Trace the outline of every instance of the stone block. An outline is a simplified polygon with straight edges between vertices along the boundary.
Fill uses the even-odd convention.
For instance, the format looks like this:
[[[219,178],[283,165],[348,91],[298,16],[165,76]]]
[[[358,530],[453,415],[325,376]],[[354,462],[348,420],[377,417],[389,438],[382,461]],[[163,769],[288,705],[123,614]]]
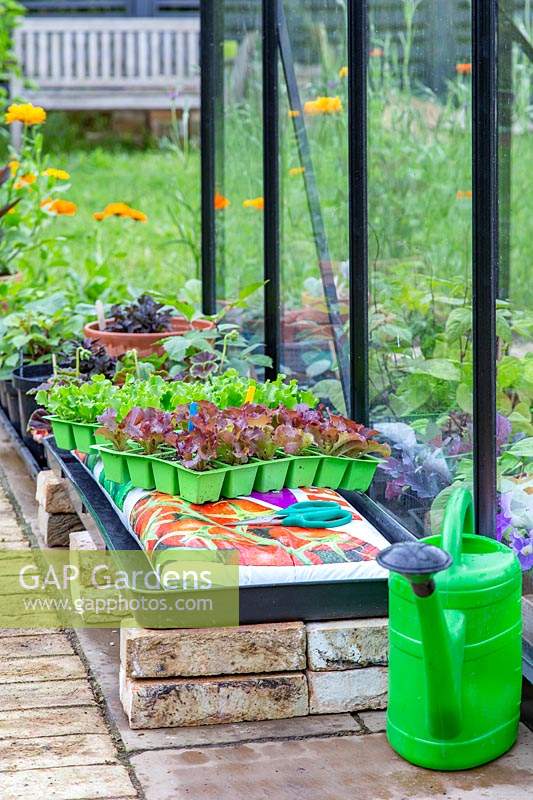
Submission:
[[[333,621],[306,624],[308,651],[308,669],[323,671],[346,670],[375,665],[386,665],[388,657],[388,620],[380,618]]]
[[[309,706],[311,714],[347,712],[382,709],[386,708],[387,700],[387,667],[369,667],[350,670],[323,672],[308,671],[307,676],[309,688]]]
[[[386,711],[368,711],[357,714],[357,716],[364,728],[366,732],[373,733],[380,733],[386,730]]]
[[[306,641],[304,624],[299,622],[286,623],[247,625],[236,627],[201,629],[148,630],[123,628],[121,632],[121,662],[128,677],[139,678],[153,678],[199,676],[253,673],[288,672],[306,669]]]
[[[304,673],[276,673],[256,675],[156,680],[134,680],[125,676],[121,669],[121,701],[132,729],[192,726],[272,719],[281,719],[308,715],[308,690]]]
[[[105,550],[105,545],[100,541],[96,541],[92,534],[86,530],[70,532],[69,537],[69,546],[71,550],[82,551],[100,551]]]
[[[74,531],[82,531],[84,527],[77,514],[73,513],[64,513],[50,514],[40,505],[38,511],[38,522],[41,535],[47,547],[69,547],[69,534]]]
[[[53,514],[61,514],[76,513],[68,493],[67,480],[59,477],[51,470],[44,470],[37,474],[36,491],[36,499],[46,512]]]

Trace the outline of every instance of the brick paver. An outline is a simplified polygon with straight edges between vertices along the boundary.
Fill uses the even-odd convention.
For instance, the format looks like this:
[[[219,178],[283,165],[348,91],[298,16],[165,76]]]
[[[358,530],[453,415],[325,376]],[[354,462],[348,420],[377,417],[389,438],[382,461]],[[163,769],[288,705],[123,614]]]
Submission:
[[[126,768],[119,760],[115,745],[93,696],[86,669],[66,635],[59,630],[15,629],[0,629],[0,796],[1,800],[22,800],[35,797],[44,797],[48,800],[123,800],[139,797]],[[8,497],[0,486],[0,550],[27,549],[29,544],[20,526]]]

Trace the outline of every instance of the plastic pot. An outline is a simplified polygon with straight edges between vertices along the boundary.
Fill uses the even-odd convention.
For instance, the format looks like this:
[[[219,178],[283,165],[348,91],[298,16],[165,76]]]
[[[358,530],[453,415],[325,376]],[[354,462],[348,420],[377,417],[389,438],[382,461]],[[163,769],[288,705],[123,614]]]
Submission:
[[[98,341],[106,350],[109,355],[115,357],[120,357],[128,351],[133,349],[137,350],[139,356],[143,357],[155,354],[162,354],[165,350],[158,344],[161,340],[169,337],[182,335],[192,330],[206,330],[214,327],[214,323],[209,320],[195,320],[190,322],[183,317],[173,317],[170,330],[156,333],[124,333],[105,330],[99,330],[97,321],[90,323],[84,327],[84,336],[89,339]],[[113,320],[105,320],[110,324]]]
[[[319,464],[314,480],[315,486],[324,488],[337,489],[341,485],[346,471],[349,465],[348,459],[342,457],[330,456],[323,456]]]
[[[29,421],[32,415],[38,406],[34,395],[28,393],[37,389],[41,383],[53,374],[53,369],[50,363],[45,364],[29,365],[22,365],[15,369],[12,374],[12,383],[18,394],[19,415],[21,428],[24,440],[29,439],[33,441],[32,437],[26,437],[26,432]]]
[[[258,470],[253,490],[261,492],[278,491],[284,487],[290,463],[292,459],[288,457],[283,457],[279,458],[275,458],[269,461],[257,460]]]
[[[75,443],[75,449],[82,453],[89,454],[91,451],[91,447],[95,444],[105,444],[107,440],[101,436],[96,436],[96,432],[101,426],[97,423],[87,423],[73,422],[72,426]]]
[[[125,452],[115,450],[102,445],[93,445],[91,449],[99,454],[103,462],[104,474],[106,479],[119,483],[127,483],[130,479],[129,471]]]
[[[188,502],[196,504],[202,504],[208,502],[215,502],[220,499],[222,488],[228,468],[217,468],[200,472],[187,469],[181,465],[177,465],[177,469],[179,477],[179,493],[180,497]]]
[[[175,496],[179,495],[179,486],[178,465],[176,461],[167,460],[157,457],[151,457],[155,486],[158,491],[170,495]]]
[[[21,434],[20,415],[18,401],[18,393],[9,379],[5,384],[6,392],[6,404],[7,408],[6,412],[9,420],[19,435]]]
[[[45,417],[51,422],[52,430],[58,448],[69,451],[74,450],[76,446],[71,421],[62,420],[54,416]]]
[[[353,491],[366,492],[371,484],[377,468],[381,460],[370,456],[365,456],[357,459],[351,459],[347,458],[348,466],[338,487],[345,490]]]
[[[125,456],[129,473],[130,479],[134,487],[149,490],[155,489],[155,483],[151,457],[141,452],[136,452],[126,451]]]
[[[313,454],[308,455],[302,454],[303,455],[293,457],[289,465],[287,476],[285,482],[285,487],[290,488],[306,487],[313,486],[317,470],[322,459],[322,456]]]
[[[227,469],[222,488],[222,496],[231,498],[250,495],[253,490],[256,479],[259,466],[256,462],[251,462],[247,464],[231,466],[220,464]]]
[[[0,380],[0,407],[5,411],[7,411],[7,399],[6,380]]]

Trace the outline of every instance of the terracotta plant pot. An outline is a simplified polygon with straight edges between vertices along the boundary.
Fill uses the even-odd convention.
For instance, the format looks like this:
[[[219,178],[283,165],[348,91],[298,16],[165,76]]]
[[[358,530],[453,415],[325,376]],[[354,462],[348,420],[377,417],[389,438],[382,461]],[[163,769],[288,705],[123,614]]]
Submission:
[[[182,317],[173,317],[171,330],[158,333],[128,333],[114,332],[107,330],[99,330],[97,321],[90,323],[84,327],[84,336],[89,339],[98,340],[111,357],[120,357],[128,351],[133,349],[137,350],[139,356],[144,357],[154,354],[163,354],[163,348],[157,344],[162,340],[169,337],[182,335],[191,330],[208,330],[214,327],[214,323],[209,320],[200,319],[190,322]],[[113,320],[107,320],[108,324]]]

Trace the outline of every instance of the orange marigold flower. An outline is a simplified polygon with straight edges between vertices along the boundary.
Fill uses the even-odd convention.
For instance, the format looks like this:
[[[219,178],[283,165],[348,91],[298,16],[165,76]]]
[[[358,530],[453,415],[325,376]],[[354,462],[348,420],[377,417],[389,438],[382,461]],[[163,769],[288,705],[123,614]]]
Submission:
[[[13,104],[8,107],[5,117],[6,124],[11,124],[14,122],[19,122],[28,126],[45,123],[46,119],[46,111],[41,107],[28,103],[26,104]]]
[[[261,196],[252,199],[248,199],[243,202],[243,207],[248,208],[254,208],[257,210],[264,210],[264,198]]]
[[[37,180],[37,176],[32,173],[27,173],[19,178],[15,183],[14,186],[15,189],[20,189],[24,188],[29,187]]]
[[[47,198],[41,202],[41,206],[45,212],[52,214],[73,216],[77,211],[77,206],[74,202],[62,199],[55,199]]]
[[[472,192],[471,190],[467,190],[463,191],[459,189],[456,193],[456,198],[457,200],[466,199],[472,199]]]
[[[215,210],[222,210],[228,207],[231,203],[231,201],[219,192],[216,192],[214,198],[214,206]]]
[[[13,176],[15,175],[18,170],[20,166],[20,162],[17,160],[10,160],[12,161],[8,162],[8,166],[10,169],[12,177]]]
[[[304,112],[311,115],[332,114],[340,112],[343,110],[342,103],[340,97],[336,96],[337,97],[318,97],[312,101],[307,101],[304,106]]]
[[[109,217],[115,216],[123,218],[129,218],[139,222],[146,222],[148,218],[146,214],[121,202],[107,204],[102,212],[97,212],[93,213],[93,218],[98,221],[101,221]]]
[[[340,79],[346,78],[348,75],[348,67],[346,66],[342,66],[339,70],[338,75]]]
[[[459,63],[457,64],[456,65],[456,72],[461,75],[466,75],[471,74],[472,70],[472,64],[470,63]]]
[[[66,171],[61,169],[51,168],[47,168],[41,173],[45,176],[61,180],[65,180],[65,181],[70,179],[70,174]]]
[[[378,47],[373,47],[369,52],[369,56],[373,58],[378,58],[383,56],[384,52],[382,48]]]
[[[303,166],[299,166],[297,167],[293,167],[288,170],[288,172],[289,176],[294,177],[302,174],[305,172],[305,168]]]
[[[300,111],[296,109],[289,109],[288,113],[288,117],[291,118],[296,118],[300,116]]]

